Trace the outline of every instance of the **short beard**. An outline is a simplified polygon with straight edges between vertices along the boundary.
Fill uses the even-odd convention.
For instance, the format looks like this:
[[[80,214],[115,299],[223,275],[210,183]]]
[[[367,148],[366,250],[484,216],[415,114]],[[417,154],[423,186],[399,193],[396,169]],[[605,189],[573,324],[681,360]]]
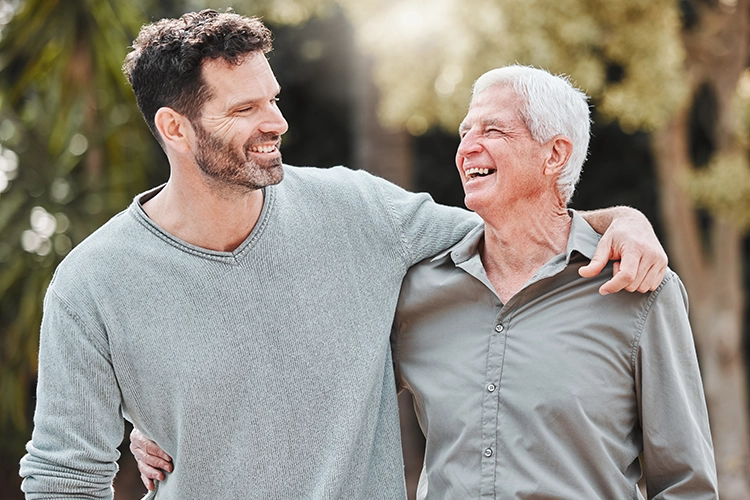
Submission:
[[[261,162],[247,158],[246,153],[252,147],[260,143],[277,142],[280,147],[280,138],[277,134],[263,133],[256,136],[247,141],[241,153],[207,131],[199,123],[192,123],[198,140],[195,160],[204,175],[222,186],[238,188],[242,191],[254,191],[270,185],[278,184],[283,178],[282,161],[280,157]]]

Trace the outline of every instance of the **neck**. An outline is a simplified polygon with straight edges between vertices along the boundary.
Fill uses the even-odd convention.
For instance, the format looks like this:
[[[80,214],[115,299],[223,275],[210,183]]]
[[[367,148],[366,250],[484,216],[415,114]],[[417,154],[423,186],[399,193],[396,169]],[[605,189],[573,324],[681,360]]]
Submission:
[[[490,214],[480,214],[485,221],[485,233],[481,256],[487,274],[500,299],[505,303],[522,288],[525,283],[548,261],[565,250],[572,222],[565,207],[555,202],[546,204],[542,202],[524,205],[516,204]]]
[[[164,188],[143,205],[146,214],[163,229],[174,236],[194,245],[211,250],[220,251],[233,251],[246,239],[259,219],[263,204],[263,191],[257,190],[220,189],[205,182],[180,182],[179,178],[171,177]]]

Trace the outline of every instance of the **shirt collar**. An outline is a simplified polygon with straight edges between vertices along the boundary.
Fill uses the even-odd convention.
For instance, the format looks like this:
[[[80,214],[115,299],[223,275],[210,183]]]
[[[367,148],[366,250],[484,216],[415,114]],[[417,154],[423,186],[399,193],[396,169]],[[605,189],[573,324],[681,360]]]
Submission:
[[[577,211],[570,209],[568,211],[572,219],[571,229],[566,248],[565,257],[566,265],[570,262],[573,252],[577,252],[588,259],[592,259],[597,245],[601,237],[580,215]],[[453,246],[434,256],[430,262],[434,262],[443,259],[450,255],[452,261],[457,265],[467,261],[479,252],[479,246],[484,236],[485,225],[482,223],[471,231],[460,241]]]
[[[569,263],[573,252],[577,252],[591,261],[593,257],[601,237],[583,218],[577,211],[570,209],[568,211],[572,218],[571,230],[566,248],[566,263]]]
[[[485,224],[483,222],[473,229],[460,241],[453,246],[439,253],[432,258],[430,262],[435,262],[439,260],[444,259],[449,255],[455,264],[459,264],[469,259],[474,255],[478,254],[479,248],[479,244],[483,241]]]

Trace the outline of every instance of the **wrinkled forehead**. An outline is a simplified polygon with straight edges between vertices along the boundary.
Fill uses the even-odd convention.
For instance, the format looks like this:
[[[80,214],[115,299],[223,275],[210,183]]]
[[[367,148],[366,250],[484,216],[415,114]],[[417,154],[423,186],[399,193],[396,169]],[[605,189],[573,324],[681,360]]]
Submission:
[[[278,94],[280,87],[270,66],[264,54],[259,52],[254,52],[249,54],[238,63],[229,62],[222,59],[213,59],[205,61],[202,66],[203,78],[214,96],[223,96],[232,99],[248,99],[252,97],[256,99],[266,98],[269,94]]]
[[[515,91],[507,84],[498,83],[490,86],[473,96],[470,102],[467,114],[459,127],[459,132],[464,131],[476,124],[503,124],[507,125],[516,124],[525,125],[521,113],[521,99]]]
[[[218,83],[231,84],[227,81],[227,77],[231,77],[259,79],[262,78],[275,80],[275,76],[267,59],[265,54],[259,51],[254,51],[238,57],[236,61],[229,61],[222,58],[207,58],[201,64],[201,71],[205,80],[212,80]]]

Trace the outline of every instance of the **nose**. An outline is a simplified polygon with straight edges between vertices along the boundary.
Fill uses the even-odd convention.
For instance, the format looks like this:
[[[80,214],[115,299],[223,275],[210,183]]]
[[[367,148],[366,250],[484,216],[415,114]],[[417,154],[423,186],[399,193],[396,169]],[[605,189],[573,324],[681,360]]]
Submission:
[[[465,158],[481,150],[481,146],[477,140],[477,136],[473,132],[469,131],[462,137],[459,145],[457,151],[457,155]]]
[[[275,101],[271,103],[270,102],[265,114],[264,119],[260,126],[261,132],[275,134],[281,136],[288,130],[288,124]]]

